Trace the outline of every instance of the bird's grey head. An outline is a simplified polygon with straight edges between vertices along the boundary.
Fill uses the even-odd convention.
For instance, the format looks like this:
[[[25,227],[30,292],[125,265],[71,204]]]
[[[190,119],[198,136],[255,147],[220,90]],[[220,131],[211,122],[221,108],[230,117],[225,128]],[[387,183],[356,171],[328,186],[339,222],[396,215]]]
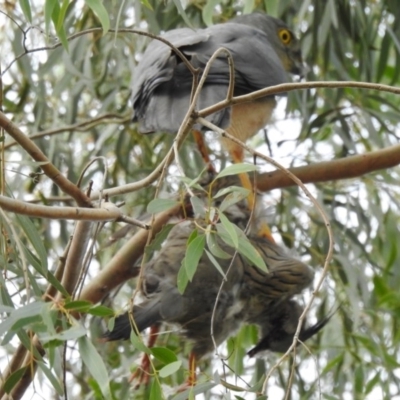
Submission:
[[[303,61],[300,46],[300,42],[293,32],[285,23],[281,20],[265,14],[257,12],[236,17],[231,22],[248,25],[260,30],[266,34],[269,40],[280,59],[286,71],[296,75],[304,76],[309,69]]]

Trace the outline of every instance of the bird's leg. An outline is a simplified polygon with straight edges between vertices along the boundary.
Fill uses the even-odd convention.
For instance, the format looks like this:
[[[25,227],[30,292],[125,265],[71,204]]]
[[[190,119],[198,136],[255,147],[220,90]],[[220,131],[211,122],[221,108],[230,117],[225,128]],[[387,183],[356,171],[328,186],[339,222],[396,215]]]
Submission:
[[[200,153],[203,159],[207,166],[207,170],[209,174],[214,175],[216,174],[215,168],[211,162],[209,155],[209,152],[205,143],[203,136],[201,132],[197,130],[193,130],[193,135],[196,143],[198,147]]]
[[[195,386],[197,380],[196,373],[196,358],[193,352],[191,352],[189,356],[189,369],[188,386]]]
[[[142,385],[148,385],[150,378],[151,374],[150,367],[150,357],[147,353],[143,354],[140,366],[130,377],[129,382],[130,384],[133,380],[137,380],[137,383],[134,389],[138,389]],[[147,346],[149,348],[153,347],[156,341],[158,335],[159,329],[159,325],[153,325],[150,329],[150,334]]]
[[[195,355],[192,351],[189,356],[189,375],[187,381],[179,386],[177,389],[177,392],[182,392],[196,385],[197,381],[196,370],[196,357]]]
[[[242,186],[250,191],[248,197],[247,197],[249,209],[254,211],[256,203],[256,198],[253,186],[247,173],[240,173],[239,176]],[[258,235],[259,237],[263,237],[267,239],[273,243],[276,243],[271,233],[269,226],[264,222],[262,222],[259,228]],[[240,146],[235,146],[231,151],[231,155],[234,163],[242,163],[244,158],[243,150]]]

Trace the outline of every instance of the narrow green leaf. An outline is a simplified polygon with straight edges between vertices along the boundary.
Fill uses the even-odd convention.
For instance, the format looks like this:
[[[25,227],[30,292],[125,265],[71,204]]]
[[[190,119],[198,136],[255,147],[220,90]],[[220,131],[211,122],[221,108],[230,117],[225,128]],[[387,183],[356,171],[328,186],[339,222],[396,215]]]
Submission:
[[[7,394],[9,394],[16,384],[17,383],[18,383],[24,374],[26,370],[27,367],[23,367],[12,373],[6,381],[4,385],[4,389]]]
[[[88,6],[95,14],[99,19],[103,29],[103,35],[105,35],[108,31],[110,27],[110,22],[108,14],[101,0],[85,0],[85,2]]]
[[[88,314],[100,317],[105,317],[114,315],[114,311],[111,309],[107,307],[102,305],[98,305],[98,306],[93,307],[87,311]]]
[[[62,385],[59,378],[54,375],[54,374],[49,368],[43,361],[38,361],[38,366],[46,376],[59,396],[63,396],[64,394],[63,386]]]
[[[151,354],[151,353],[148,347],[144,345],[140,338],[139,337],[134,331],[132,328],[131,332],[130,337],[131,344],[132,343],[136,349],[147,354]]]
[[[53,12],[56,2],[53,0],[46,0],[45,3],[44,11],[45,19],[45,30],[47,35],[49,32],[50,23],[52,19],[52,16]]]
[[[90,373],[100,386],[103,395],[108,399],[112,397],[110,392],[109,379],[108,375],[107,370],[102,359],[94,346],[87,336],[83,336],[78,339],[79,352],[85,365],[86,365]]]
[[[213,21],[212,18],[214,14],[215,8],[219,3],[219,0],[207,0],[207,1],[202,11],[202,16],[204,23],[208,26],[209,26],[213,25]]]
[[[70,340],[74,340],[82,337],[86,335],[86,330],[81,324],[77,323],[70,328],[64,331],[58,333],[54,333],[50,334],[51,333],[42,334],[41,333],[40,338],[43,343],[47,343],[54,340],[60,341],[64,342]]]
[[[264,260],[260,254],[257,250],[251,243],[244,233],[236,225],[232,224],[231,225],[237,236],[238,240],[238,246],[236,247],[232,239],[231,234],[228,233],[225,227],[225,225],[217,224],[216,227],[219,235],[222,240],[230,246],[235,248],[241,254],[247,258],[247,259],[261,270],[268,273],[268,270]]]
[[[153,214],[161,212],[169,209],[181,203],[178,202],[178,201],[170,199],[154,199],[148,204],[147,208],[147,212],[151,214]]]
[[[20,0],[20,5],[25,17],[27,18],[30,23],[32,23],[32,16],[30,4],[29,0]]]
[[[31,352],[32,352],[36,360],[43,361],[43,357],[39,352],[36,346],[32,346],[32,339],[30,335],[26,332],[24,330],[20,330],[17,334],[18,337],[20,341],[24,346],[27,349]]]
[[[47,271],[47,275],[46,275],[48,282],[52,285],[62,294],[66,297],[70,296],[69,295],[69,294],[62,285],[55,277],[50,271]]]
[[[35,316],[30,316],[23,318],[18,319],[13,325],[11,329],[14,331],[17,331],[27,325],[43,321],[40,315],[33,315]]]
[[[179,13],[187,25],[187,26],[192,27],[192,25],[189,18],[188,17],[182,5],[181,0],[173,0],[174,3]]]
[[[40,314],[44,303],[40,301],[36,301],[38,302],[31,303],[27,305],[13,311],[7,319],[3,321],[0,325],[0,336],[11,329],[12,326],[17,322],[22,319],[36,316]]]
[[[185,185],[200,191],[205,192],[205,189],[198,183],[202,176],[202,174],[199,175],[199,176],[193,179],[185,176],[180,176],[179,179],[181,182],[185,183]]]
[[[169,349],[164,347],[154,347],[150,349],[150,350],[154,357],[158,359],[160,361],[165,364],[169,364],[178,360],[175,353]]]
[[[182,364],[182,362],[183,361],[179,360],[166,365],[159,371],[159,376],[162,378],[164,378],[173,374],[178,371]]]
[[[388,60],[390,49],[392,45],[392,40],[388,31],[386,31],[381,43],[380,47],[378,64],[376,70],[376,82],[380,82],[384,73],[385,70],[388,64]]]
[[[222,213],[220,213],[219,216],[221,222],[226,232],[229,236],[232,241],[233,245],[234,248],[237,249],[239,245],[239,242],[237,233],[234,224],[230,222],[228,218]]]
[[[46,326],[46,330],[48,334],[54,334],[56,333],[55,322],[58,313],[57,311],[52,309],[52,307],[51,303],[49,303],[42,307],[41,317],[44,324]]]
[[[243,234],[240,238],[239,244],[238,251],[263,272],[268,272],[268,269],[263,258],[257,250],[251,243],[245,235]]]
[[[64,22],[63,14],[65,17],[65,11],[66,11],[65,7],[66,1],[64,0],[64,4],[63,2],[64,7],[65,8],[61,9],[59,2],[54,1],[54,4],[53,11],[51,16],[57,35],[65,50],[68,51],[68,42],[63,22]],[[64,10],[64,15],[63,13]]]
[[[36,228],[32,222],[28,217],[22,215],[16,214],[16,217],[20,225],[24,231],[29,241],[32,245],[35,250],[38,257],[40,261],[42,269],[42,273],[44,274],[48,271],[47,258],[47,252],[42,240],[41,241],[42,236],[38,232]]]
[[[241,387],[233,384],[229,383],[226,381],[222,379],[221,380],[221,384],[222,382],[223,386],[231,390],[240,392],[249,390],[248,389],[248,388]]]
[[[152,384],[150,391],[149,399],[160,400],[164,398],[161,387],[159,383],[158,379],[153,379]]]
[[[215,198],[221,197],[228,194],[233,192],[237,192],[242,193],[244,197],[248,196],[248,195],[250,192],[251,191],[247,189],[239,186],[231,186],[222,189],[218,191],[216,195],[212,196]]]
[[[244,5],[243,12],[245,14],[251,13],[254,10],[255,6],[255,0],[246,0]]]
[[[63,3],[62,1],[61,6],[58,13],[58,17],[56,25],[56,29],[58,32],[61,28],[62,30],[64,26],[66,12],[70,3],[69,0],[63,0]]]
[[[67,301],[64,306],[65,309],[68,310],[80,311],[84,312],[88,310],[92,307],[93,303],[89,302],[90,301],[78,300],[74,300],[72,301]]]
[[[206,210],[206,206],[203,200],[196,196],[192,196],[190,199],[190,203],[191,202],[194,214],[196,217],[205,218]]]
[[[149,256],[154,252],[159,250],[164,242],[168,236],[171,230],[175,225],[176,224],[165,224],[161,230],[155,237],[148,246],[147,245],[145,249],[145,253],[148,257]]]
[[[183,265],[185,266],[186,273],[189,281],[192,281],[194,275],[197,269],[198,264],[203,253],[205,245],[205,235],[202,234],[196,237],[188,244],[185,256],[183,261]]]
[[[218,208],[221,212],[223,212],[228,209],[233,205],[241,201],[247,197],[249,193],[249,191],[245,189],[245,192],[233,192],[229,194],[224,198],[222,202]]]
[[[222,275],[225,280],[226,278],[226,276],[223,270],[218,262],[214,257],[209,251],[205,250],[206,253],[208,257],[212,263],[221,274]]]
[[[189,281],[184,264],[182,262],[182,264],[179,270],[177,278],[177,288],[180,294],[183,294],[186,288]]]
[[[256,166],[252,164],[238,163],[239,164],[234,164],[229,166],[220,172],[215,179],[219,179],[219,178],[227,176],[240,174],[243,173],[255,171],[257,170],[257,166]]]
[[[378,371],[373,378],[368,381],[365,387],[364,394],[364,395],[368,395],[373,389],[376,386],[380,386],[381,371]]]
[[[197,229],[194,229],[189,236],[189,237],[187,241],[187,246],[196,238],[198,237],[198,233]]]
[[[224,251],[219,245],[217,241],[217,239],[218,235],[214,232],[207,232],[206,237],[207,242],[207,246],[211,253],[216,257],[224,259],[228,259],[232,258],[232,255]]]
[[[153,8],[149,1],[150,0],[142,0],[140,1],[141,3],[142,4],[151,11],[153,11]]]
[[[47,271],[44,269],[42,264],[37,256],[28,247],[27,248],[23,242],[21,245],[25,252],[26,260],[27,258],[28,263],[32,265],[35,270],[40,274],[45,277],[47,275]],[[36,283],[31,281],[32,285]]]

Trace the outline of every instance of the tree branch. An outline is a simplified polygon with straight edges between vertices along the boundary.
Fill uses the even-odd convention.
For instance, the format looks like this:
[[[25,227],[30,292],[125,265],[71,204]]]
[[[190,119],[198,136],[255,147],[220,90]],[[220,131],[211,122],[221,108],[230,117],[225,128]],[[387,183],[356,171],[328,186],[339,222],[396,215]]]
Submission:
[[[36,144],[31,141],[12,121],[8,119],[4,113],[0,112],[0,125],[20,146],[37,162],[41,163],[40,167],[47,176],[65,193],[73,197],[79,206],[86,207],[91,207],[91,203],[90,198],[85,195],[79,188],[61,174],[61,172],[56,168],[39,148]]]
[[[149,233],[148,231],[140,230],[119,250],[99,274],[84,287],[79,299],[90,301],[95,304],[103,299],[112,289],[125,282],[129,279],[137,275],[139,271],[134,268],[135,264],[142,255],[147,242]],[[181,209],[180,204],[164,212],[157,214],[152,225],[152,234],[153,238],[171,218],[179,213]]]
[[[292,168],[287,169],[290,171],[304,183],[313,183],[355,178],[376,171],[393,167],[400,164],[400,145],[393,145],[393,146],[363,154],[324,162],[320,162],[316,164]],[[279,169],[274,171],[260,174],[257,178],[257,188],[263,192],[269,191],[273,189],[282,188],[295,185],[292,179],[284,172]]]

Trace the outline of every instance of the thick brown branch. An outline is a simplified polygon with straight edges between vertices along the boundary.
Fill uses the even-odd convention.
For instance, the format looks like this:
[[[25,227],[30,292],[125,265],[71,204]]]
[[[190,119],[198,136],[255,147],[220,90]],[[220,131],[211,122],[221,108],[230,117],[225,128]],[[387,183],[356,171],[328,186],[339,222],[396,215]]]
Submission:
[[[101,272],[84,287],[81,294],[80,299],[90,301],[94,303],[101,301],[111,290],[138,274],[139,270],[134,268],[134,265],[142,255],[148,239],[149,232],[142,230],[134,235],[114,256]],[[178,214],[182,205],[177,205],[169,210],[157,215],[152,226],[152,233],[154,237],[170,219],[172,217]]]
[[[91,234],[91,229],[93,225],[93,222],[83,221],[79,221],[76,226],[73,236],[70,249],[66,261],[63,277],[61,283],[68,293],[72,294],[74,290],[83,267],[83,260]]]
[[[112,221],[122,217],[122,212],[114,205],[110,203],[106,203],[105,207],[97,208],[62,207],[38,205],[31,204],[4,196],[0,196],[0,206],[7,211],[38,218],[60,219],[77,220],[104,221]]]
[[[379,170],[390,168],[400,164],[400,145],[394,145],[394,146],[360,155],[350,156],[345,158],[322,162],[316,164],[287,169],[291,172],[304,183],[313,183],[353,178],[358,177]],[[274,171],[261,174],[257,177],[257,188],[261,191],[265,192],[274,189],[297,185],[284,171],[278,170]]]

